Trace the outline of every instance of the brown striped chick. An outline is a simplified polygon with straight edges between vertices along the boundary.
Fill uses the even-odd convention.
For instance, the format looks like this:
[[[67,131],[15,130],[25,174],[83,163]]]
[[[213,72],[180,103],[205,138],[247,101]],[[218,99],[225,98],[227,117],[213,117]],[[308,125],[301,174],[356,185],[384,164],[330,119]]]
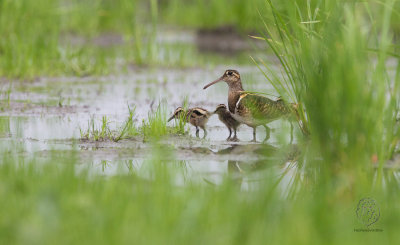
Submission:
[[[186,111],[181,107],[178,107],[174,112],[174,113],[168,120],[168,122],[175,118],[178,118],[182,116],[180,115],[185,115],[185,120],[194,126],[195,126],[196,130],[196,137],[199,137],[199,128],[203,129],[204,133],[203,139],[204,138],[205,138],[207,134],[207,132],[205,127],[210,117],[213,113],[209,112],[205,109],[199,107],[191,108]]]

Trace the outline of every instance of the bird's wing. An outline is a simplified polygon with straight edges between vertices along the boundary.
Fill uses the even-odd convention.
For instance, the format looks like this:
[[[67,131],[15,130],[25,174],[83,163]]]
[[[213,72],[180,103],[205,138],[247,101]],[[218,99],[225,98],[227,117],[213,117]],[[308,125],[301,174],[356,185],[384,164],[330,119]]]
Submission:
[[[213,114],[209,112],[205,109],[198,107],[195,108],[193,108],[192,113],[193,111],[192,115],[193,113],[195,117],[207,117],[207,118],[211,116]]]
[[[246,117],[250,117],[256,120],[268,122],[268,121],[272,121],[280,117],[284,114],[286,107],[283,102],[274,101],[264,96],[252,93],[242,93],[237,103],[236,108],[237,112],[242,116]]]
[[[199,108],[192,108],[194,109],[190,109],[187,114],[188,119],[197,119],[205,116],[205,111],[203,109]]]

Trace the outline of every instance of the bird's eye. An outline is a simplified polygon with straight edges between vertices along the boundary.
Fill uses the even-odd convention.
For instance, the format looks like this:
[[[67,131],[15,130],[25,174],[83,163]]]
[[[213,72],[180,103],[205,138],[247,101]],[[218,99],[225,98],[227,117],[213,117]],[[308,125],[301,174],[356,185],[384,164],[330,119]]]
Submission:
[[[229,70],[228,75],[232,75],[233,74],[231,70],[230,72]]]

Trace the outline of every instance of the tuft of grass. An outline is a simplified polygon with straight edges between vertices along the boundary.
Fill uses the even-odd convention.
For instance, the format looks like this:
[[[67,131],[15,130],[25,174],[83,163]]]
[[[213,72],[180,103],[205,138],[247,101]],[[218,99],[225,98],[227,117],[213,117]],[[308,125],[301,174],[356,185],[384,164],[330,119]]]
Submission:
[[[159,139],[159,138],[168,134],[167,121],[166,107],[165,107],[164,103],[159,103],[155,111],[148,112],[148,116],[147,120],[143,119],[142,123],[141,132],[143,133],[144,139],[144,140],[155,139]]]
[[[174,120],[175,122],[173,130],[175,134],[182,135],[186,134],[187,132],[186,128],[187,122],[187,118],[185,114],[186,113],[181,113],[179,117]],[[183,100],[182,107],[186,112],[188,109],[189,101],[187,96],[185,96]]]
[[[139,135],[139,129],[136,124],[135,114],[136,106],[132,109],[128,106],[129,115],[122,125],[116,130],[111,130],[110,125],[110,120],[105,116],[103,116],[99,127],[97,127],[93,116],[89,121],[87,129],[83,131],[80,127],[80,133],[81,139],[87,139],[96,141],[105,140],[112,140],[116,142],[120,141],[122,139],[130,138]]]
[[[135,113],[136,107],[133,107],[133,109],[130,108],[128,104],[129,115],[128,117],[121,128],[120,127],[120,131],[118,134],[113,140],[117,142],[122,139],[131,137],[135,136],[139,134],[139,131],[135,123]]]
[[[109,127],[109,120],[107,116],[103,116],[101,120],[101,124],[98,128],[95,122],[94,117],[91,118],[88,123],[88,127],[85,131],[81,129],[80,130],[81,139],[88,139],[96,141],[101,141],[109,139],[113,139],[113,135]]]

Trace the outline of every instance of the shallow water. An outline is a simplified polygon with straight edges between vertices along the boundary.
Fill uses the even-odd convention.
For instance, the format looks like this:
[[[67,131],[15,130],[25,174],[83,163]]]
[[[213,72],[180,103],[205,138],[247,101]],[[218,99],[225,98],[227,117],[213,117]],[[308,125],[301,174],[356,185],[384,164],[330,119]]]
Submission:
[[[189,107],[199,106],[212,111],[219,103],[227,104],[227,85],[221,82],[205,90],[201,89],[208,83],[219,77],[225,69],[234,68],[241,72],[243,84],[246,90],[273,94],[273,89],[256,68],[248,66],[219,66],[212,69],[200,68],[192,69],[136,68],[125,74],[99,77],[75,77],[41,78],[31,81],[12,81],[10,94],[0,93],[0,148],[6,156],[18,156],[19,162],[34,159],[39,162],[48,159],[61,161],[74,152],[78,159],[77,172],[85,170],[91,174],[109,176],[133,173],[145,179],[152,179],[148,165],[154,160],[173,160],[168,165],[176,174],[175,178],[177,186],[193,182],[208,185],[218,185],[227,176],[242,189],[249,190],[256,188],[266,177],[278,180],[283,192],[290,186],[292,173],[297,170],[290,165],[299,154],[295,137],[293,145],[289,144],[289,123],[281,120],[270,123],[271,137],[266,144],[252,143],[252,129],[243,124],[238,131],[239,142],[227,142],[228,131],[214,114],[207,124],[208,136],[204,139],[195,137],[195,130],[191,125],[186,126],[189,133],[183,136],[171,135],[161,139],[158,144],[144,141],[142,136],[122,140],[118,142],[106,141],[81,140],[80,130],[87,130],[89,121],[94,120],[99,129],[102,116],[108,116],[110,129],[115,130],[121,126],[129,114],[128,107],[135,108],[135,120],[138,126],[160,103],[164,105],[169,116],[188,97]],[[170,155],[158,159],[154,159],[155,153],[161,145]],[[262,141],[265,136],[264,127],[257,127],[257,140]],[[0,88],[9,88],[11,82],[2,80]],[[173,126],[175,122],[171,121],[168,125]],[[294,132],[300,133],[297,127]]]
[[[202,107],[211,111],[221,103],[227,104],[227,85],[221,82],[203,91],[205,85],[219,77],[227,69],[235,69],[240,72],[246,90],[263,92],[273,94],[273,89],[255,66],[233,65],[215,65],[215,60],[208,65],[197,68],[181,68],[128,66],[128,72],[106,76],[66,77],[40,77],[32,81],[24,81],[0,79],[0,148],[6,156],[17,156],[21,161],[47,159],[62,159],[75,152],[80,163],[76,169],[87,169],[91,174],[111,176],[118,174],[128,174],[134,170],[136,174],[146,177],[146,162],[151,161],[154,152],[159,145],[166,147],[171,154],[168,158],[178,164],[177,172],[182,174],[176,177],[177,185],[192,181],[210,184],[219,184],[227,173],[244,188],[251,189],[258,172],[274,167],[281,173],[286,159],[278,159],[283,164],[276,167],[276,161],[272,156],[280,144],[288,145],[289,133],[285,139],[277,139],[273,130],[267,145],[252,142],[252,129],[244,125],[239,127],[238,136],[241,141],[233,143],[225,141],[229,133],[215,114],[207,124],[208,136],[204,139],[195,137],[195,129],[187,124],[189,134],[182,136],[171,136],[163,138],[158,145],[144,141],[142,136],[122,140],[118,142],[81,140],[81,130],[85,131],[92,119],[99,129],[102,117],[108,116],[110,130],[117,130],[129,115],[128,108],[135,108],[135,121],[138,126],[160,104],[164,104],[169,115],[188,98],[189,107]],[[156,39],[158,43],[189,46],[193,49],[208,50],[207,46],[214,46],[222,37],[215,37],[208,35],[205,41],[199,33],[164,29],[159,31]],[[122,39],[108,34],[91,40],[85,40],[75,36],[64,38],[71,45],[76,45],[80,42],[89,42],[106,47],[120,44]],[[270,123],[271,129],[289,131],[289,124],[281,121]],[[235,54],[249,48],[248,41],[238,39],[241,49],[235,50]],[[264,127],[259,127],[257,131],[257,140],[262,141],[265,136]],[[217,59],[234,60],[233,55],[225,56],[226,52]],[[160,55],[165,51],[173,54],[174,50],[160,50]],[[179,57],[182,51],[178,48],[176,52]],[[175,122],[171,121],[168,125],[173,126]]]
[[[235,68],[241,72],[245,88],[269,93],[273,90],[254,67],[227,67],[221,66],[214,69],[171,69],[137,68],[127,74],[99,77],[83,77],[40,78],[32,82],[12,82],[9,105],[4,101],[0,117],[2,127],[0,144],[2,149],[9,154],[23,154],[28,158],[38,157],[43,158],[54,156],[54,151],[59,153],[77,150],[81,162],[91,166],[91,173],[111,175],[130,171],[125,165],[127,161],[141,164],[148,158],[153,146],[139,137],[118,142],[106,141],[99,142],[80,140],[80,129],[86,130],[89,122],[92,118],[100,126],[101,116],[109,117],[111,129],[116,129],[128,117],[128,104],[131,108],[136,107],[136,121],[139,126],[144,118],[161,103],[165,104],[169,114],[172,114],[175,108],[182,105],[185,97],[189,99],[189,107],[198,106],[211,110],[221,103],[227,103],[227,86],[222,82],[203,91],[203,86],[221,75],[226,68]],[[188,171],[191,180],[205,178],[214,183],[221,181],[221,176],[229,172],[229,164],[252,164],[267,157],[254,152],[262,151],[262,145],[248,142],[252,139],[252,129],[244,125],[239,128],[238,135],[241,141],[237,143],[227,142],[228,130],[214,115],[207,124],[208,136],[204,139],[195,138],[195,129],[187,125],[190,135],[182,136],[173,136],[162,139],[162,144],[171,146],[175,160],[182,161]],[[277,130],[286,130],[289,126],[279,121],[270,125]],[[265,135],[264,128],[258,127],[257,138],[260,142]],[[269,143],[271,147],[279,144],[272,131]],[[3,82],[3,88],[8,83]],[[175,123],[171,121],[171,126]]]

